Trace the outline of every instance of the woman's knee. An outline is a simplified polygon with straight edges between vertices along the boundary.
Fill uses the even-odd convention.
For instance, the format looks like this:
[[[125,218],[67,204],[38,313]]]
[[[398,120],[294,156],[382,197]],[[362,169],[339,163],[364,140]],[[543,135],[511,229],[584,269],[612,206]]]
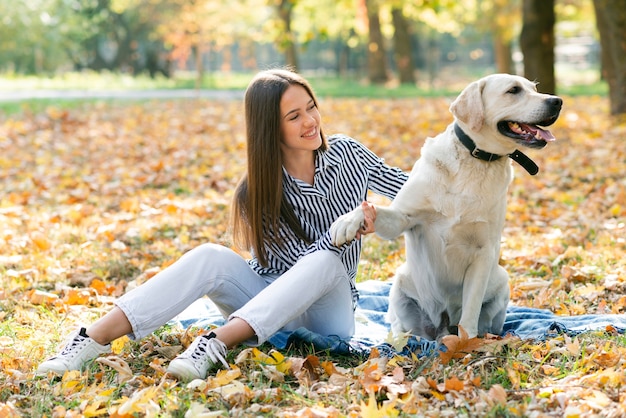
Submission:
[[[319,250],[314,252],[307,255],[306,257],[310,257],[310,258],[315,260],[321,262],[329,263],[334,265],[341,264],[341,260],[337,254],[329,250]]]
[[[243,258],[231,249],[221,245],[212,243],[205,243],[197,246],[182,256],[186,258],[193,258],[198,261],[210,262],[212,263],[217,261],[225,263],[235,262]]]
[[[327,275],[334,276],[347,274],[345,268],[337,254],[331,251],[325,250],[321,250],[307,255],[300,260],[300,262],[307,265],[308,267],[313,268],[318,272]]]

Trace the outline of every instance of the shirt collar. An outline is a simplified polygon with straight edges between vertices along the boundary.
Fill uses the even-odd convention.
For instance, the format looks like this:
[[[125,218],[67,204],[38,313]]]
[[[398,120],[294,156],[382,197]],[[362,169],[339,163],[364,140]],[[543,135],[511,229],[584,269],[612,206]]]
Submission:
[[[316,157],[316,169],[324,169],[330,166],[342,164],[342,160],[339,154],[333,152],[332,147],[329,142],[327,151],[318,151]]]

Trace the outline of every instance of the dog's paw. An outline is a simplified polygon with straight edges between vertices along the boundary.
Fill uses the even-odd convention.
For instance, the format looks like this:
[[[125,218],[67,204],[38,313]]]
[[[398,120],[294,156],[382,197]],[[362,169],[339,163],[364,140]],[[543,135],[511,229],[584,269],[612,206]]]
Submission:
[[[340,246],[347,242],[351,241],[356,237],[357,233],[362,226],[364,221],[364,215],[362,210],[360,207],[352,211],[339,217],[331,226],[330,230],[331,240],[335,246]]]

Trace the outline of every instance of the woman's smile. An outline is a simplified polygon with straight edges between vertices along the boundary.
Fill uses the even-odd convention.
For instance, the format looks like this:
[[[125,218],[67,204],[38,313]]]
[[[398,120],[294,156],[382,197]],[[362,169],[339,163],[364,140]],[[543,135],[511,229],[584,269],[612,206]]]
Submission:
[[[317,136],[318,133],[317,126],[309,131],[305,132],[302,136],[302,137],[307,138],[309,138]]]

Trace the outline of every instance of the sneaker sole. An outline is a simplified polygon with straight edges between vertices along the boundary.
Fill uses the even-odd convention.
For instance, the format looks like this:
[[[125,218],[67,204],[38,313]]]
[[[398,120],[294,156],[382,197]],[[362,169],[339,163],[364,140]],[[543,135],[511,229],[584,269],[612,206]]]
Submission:
[[[167,372],[180,380],[185,381],[190,381],[196,379],[203,379],[203,377],[197,374],[197,373],[194,369],[190,369],[181,364],[172,361],[166,370]]]

